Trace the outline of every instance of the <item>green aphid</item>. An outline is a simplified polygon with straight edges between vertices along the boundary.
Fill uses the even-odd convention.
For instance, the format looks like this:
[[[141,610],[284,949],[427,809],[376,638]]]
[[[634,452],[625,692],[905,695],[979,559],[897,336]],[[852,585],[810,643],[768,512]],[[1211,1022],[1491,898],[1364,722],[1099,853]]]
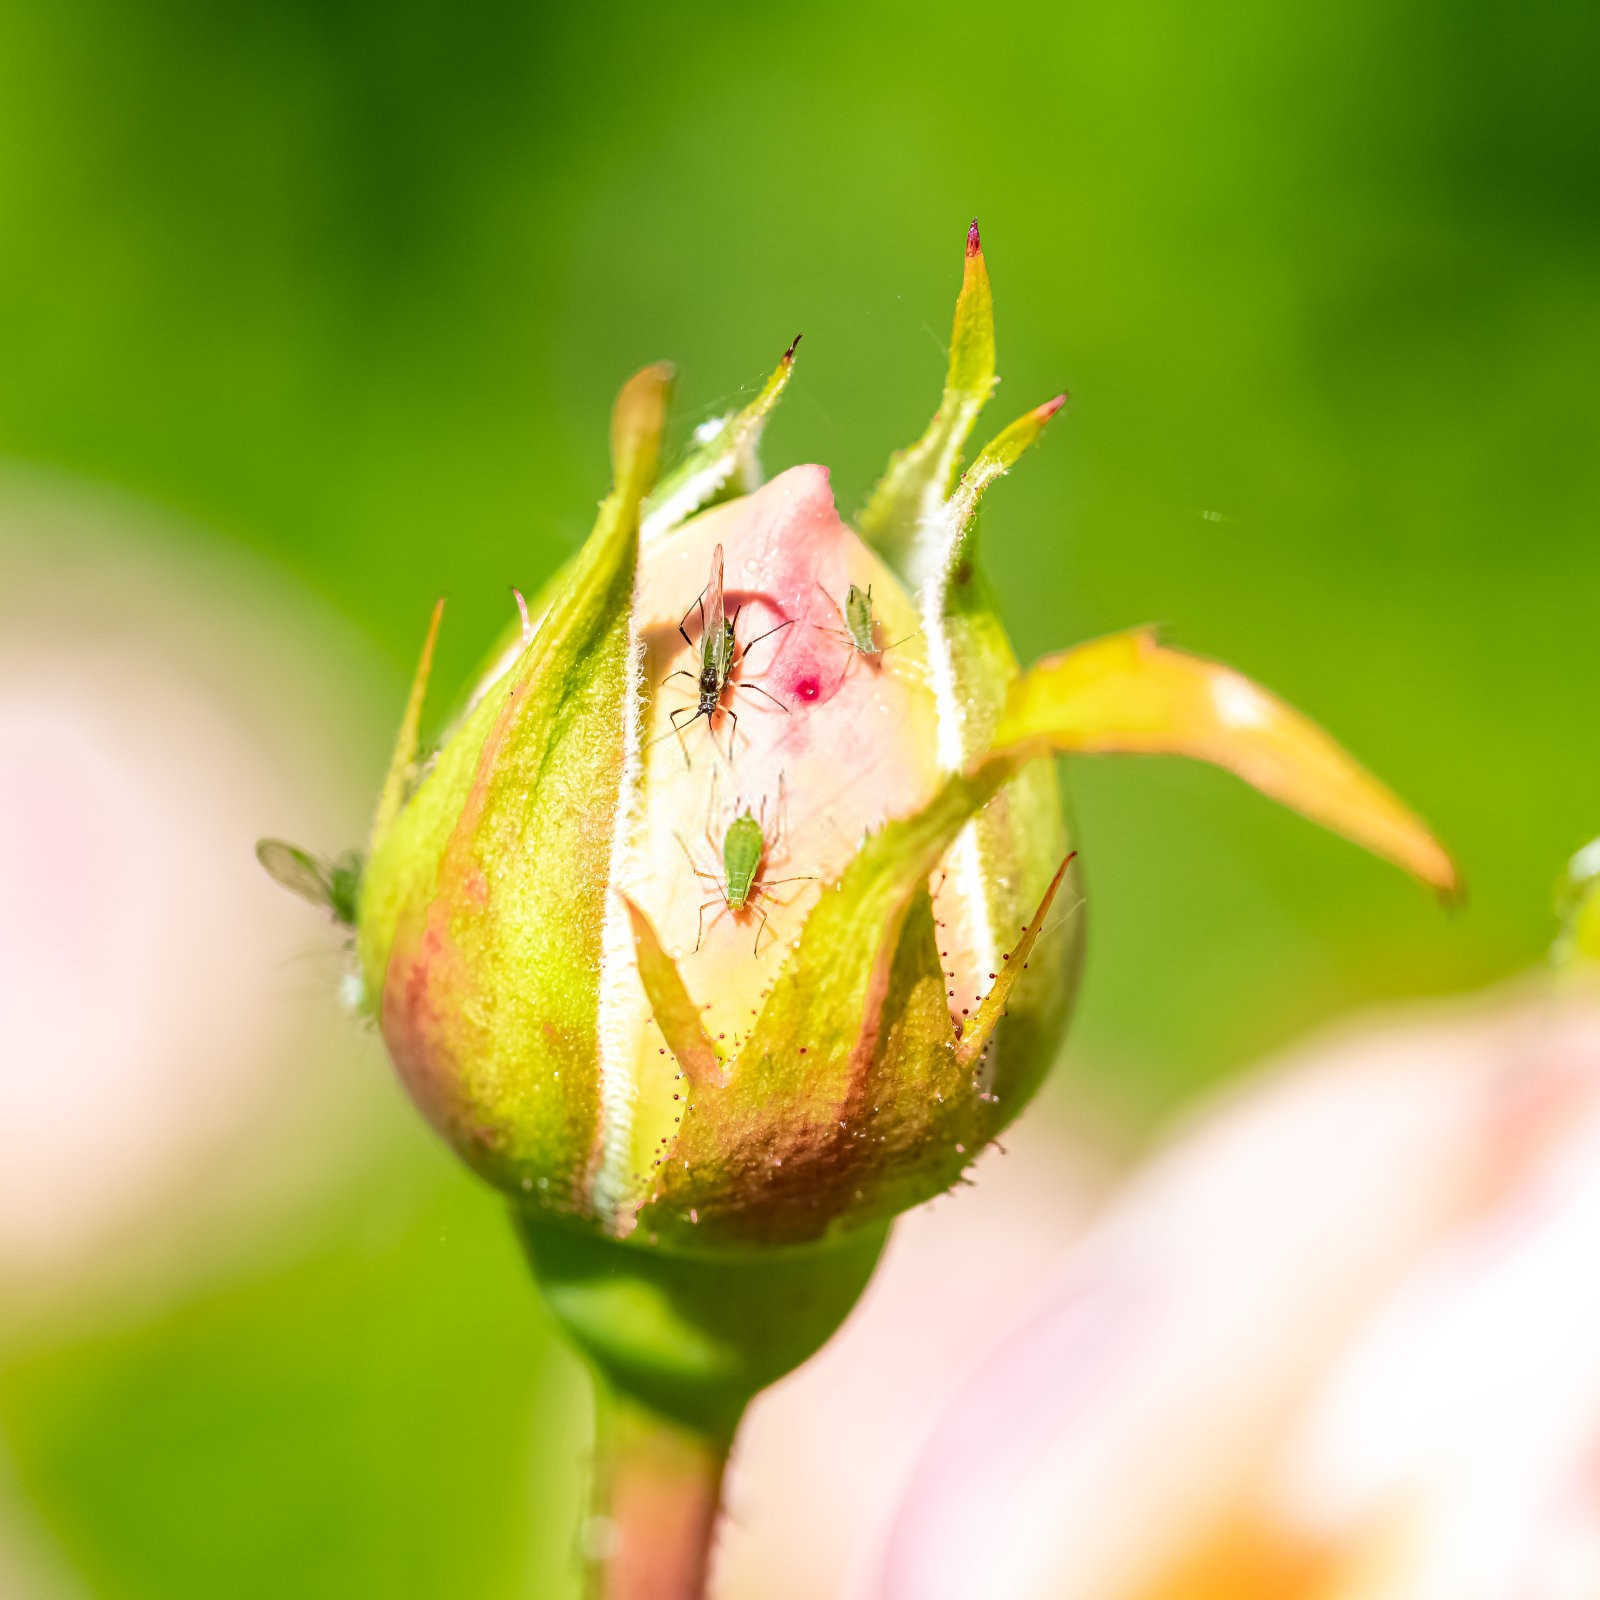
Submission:
[[[722,853],[725,873],[725,894],[728,907],[734,911],[743,910],[748,903],[765,853],[765,837],[760,823],[748,809],[730,824],[725,834]]]
[[[262,866],[277,883],[309,902],[328,911],[334,920],[348,927],[356,925],[364,860],[358,851],[347,851],[332,861],[323,860],[300,848],[278,839],[264,838],[257,842],[256,853]]]
[[[797,875],[768,880],[762,875],[770,850],[778,848],[778,828],[769,844],[765,824],[765,800],[759,817],[746,806],[729,824],[724,833],[720,852],[722,865],[721,875],[699,867],[684,846],[692,872],[716,892],[700,906],[695,949],[699,950],[704,940],[707,911],[713,911],[712,923],[725,912],[737,917],[752,913],[757,920],[754,952],[759,953],[761,935],[768,930],[768,914],[758,902],[787,903],[771,892],[776,887],[794,882],[813,881],[814,875]],[[716,848],[708,823],[706,834],[707,843]],[[779,817],[783,810],[782,793],[780,786]]]
[[[852,649],[852,659],[858,655],[876,663],[886,651],[905,641],[909,634],[889,645],[880,645],[877,636],[877,620],[874,614],[870,584],[865,590],[853,583],[848,586],[842,610],[819,581],[818,586],[839,620],[839,627],[813,624],[845,641]]]
[[[854,649],[859,653],[870,656],[882,653],[876,641],[875,620],[873,615],[870,584],[865,592],[853,583],[848,587],[843,615],[847,632]]]

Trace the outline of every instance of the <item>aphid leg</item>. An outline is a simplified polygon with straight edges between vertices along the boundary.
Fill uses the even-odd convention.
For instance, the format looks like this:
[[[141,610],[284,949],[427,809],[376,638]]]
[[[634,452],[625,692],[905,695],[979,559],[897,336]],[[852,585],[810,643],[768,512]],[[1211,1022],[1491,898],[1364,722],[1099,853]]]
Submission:
[[[829,628],[826,624],[811,624],[823,631],[837,632],[839,636],[848,641],[849,635],[844,614],[831,594],[821,582],[817,579],[816,586],[828,604],[838,621],[838,629]]]
[[[786,714],[789,713],[790,708],[767,691],[754,684],[746,684],[741,682],[733,685],[734,688],[743,692],[758,694],[762,696]],[[733,715],[730,709],[729,716]]]
[[[672,724],[671,732],[676,735],[685,761],[686,768],[693,768],[682,732],[684,726],[691,726],[700,714],[698,707],[679,707],[669,713],[669,720]],[[687,724],[679,724],[677,718],[685,712],[690,713]]]
[[[769,932],[767,914],[753,906],[757,913],[759,920],[756,930],[752,954],[759,955],[761,937],[764,932]]]
[[[762,895],[776,905],[786,907],[792,905],[801,891],[797,890],[787,896],[779,896],[771,891],[775,886],[796,883],[808,883],[818,881],[817,874],[807,874],[771,880],[762,884],[759,889]]]
[[[705,912],[712,907],[717,908],[711,920],[713,926],[724,911],[730,909],[725,895],[719,890],[718,895],[703,902],[700,907],[697,929],[696,953],[700,950],[703,941],[705,929]]]
[[[650,748],[670,737],[679,729],[675,718],[683,712],[692,709],[688,707],[679,707],[669,712],[669,721],[671,725],[668,731],[651,740],[646,748]]]
[[[730,721],[731,725],[728,742],[727,759],[731,765],[733,758],[733,744],[737,729],[737,713],[730,707],[723,707],[722,709]]]
[[[696,865],[688,846],[681,836],[675,834],[674,836],[684,854],[689,867],[692,873],[703,882],[709,882],[715,887],[720,889],[720,879]]]
[[[755,645],[793,625],[795,619],[791,618],[786,619],[744,644],[740,646],[741,661]],[[734,621],[738,617],[736,612]]]

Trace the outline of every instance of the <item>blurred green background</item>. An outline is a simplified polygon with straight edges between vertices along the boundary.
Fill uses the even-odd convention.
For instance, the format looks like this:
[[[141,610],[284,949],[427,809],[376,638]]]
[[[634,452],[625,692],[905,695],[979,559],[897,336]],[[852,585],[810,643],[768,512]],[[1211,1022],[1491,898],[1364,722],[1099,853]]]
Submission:
[[[996,288],[1002,383],[993,425],[1066,386],[1073,406],[989,505],[986,552],[1023,656],[1138,621],[1239,666],[1311,712],[1431,818],[1466,866],[1471,903],[1450,916],[1397,874],[1208,772],[1166,763],[1076,763],[1069,776],[1091,888],[1089,968],[1079,1020],[1043,1116],[1150,1128],[1201,1087],[1348,1007],[1479,986],[1542,958],[1555,872],[1600,822],[1592,717],[1600,657],[1600,470],[1592,402],[1600,353],[1600,14],[1580,4],[1058,4],[679,8],[25,1],[0,9],[0,454],[135,493],[269,560],[361,629],[391,668],[395,714],[433,595],[450,595],[439,681],[458,682],[509,612],[508,584],[535,585],[583,536],[606,481],[606,409],[625,373],[660,355],[680,365],[679,436],[744,393],[802,329],[801,366],[766,440],[767,465],[825,461],[847,515],[935,403],[966,221],[979,216]],[[561,1594],[583,1426],[581,1389],[541,1322],[495,1209],[392,1095],[372,1158],[284,1248],[140,1312],[0,1348],[0,1419],[23,1495],[99,1594]]]

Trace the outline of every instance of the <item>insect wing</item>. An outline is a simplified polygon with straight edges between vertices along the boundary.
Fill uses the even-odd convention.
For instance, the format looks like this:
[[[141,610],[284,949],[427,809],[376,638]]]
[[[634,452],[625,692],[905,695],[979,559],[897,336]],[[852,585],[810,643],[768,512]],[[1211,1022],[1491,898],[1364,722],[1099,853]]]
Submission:
[[[703,659],[708,665],[718,659],[714,653],[724,650],[726,615],[724,592],[724,556],[721,544],[714,548],[704,602],[704,629],[701,641]]]
[[[262,866],[279,885],[311,903],[332,911],[337,909],[332,873],[326,865],[307,852],[282,840],[265,838],[257,842],[256,853]]]

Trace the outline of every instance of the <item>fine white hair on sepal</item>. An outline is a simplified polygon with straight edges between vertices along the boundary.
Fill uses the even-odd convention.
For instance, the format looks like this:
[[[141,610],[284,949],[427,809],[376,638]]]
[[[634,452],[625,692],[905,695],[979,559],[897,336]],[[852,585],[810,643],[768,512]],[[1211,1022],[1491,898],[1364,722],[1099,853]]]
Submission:
[[[956,510],[936,494],[933,503],[925,503],[918,536],[932,566],[931,576],[923,583],[918,597],[937,714],[937,749],[940,766],[947,771],[959,771],[971,756],[966,715],[945,618],[949,581],[961,535]],[[955,890],[956,907],[964,925],[965,942],[979,974],[997,969],[1000,949],[991,912],[982,842],[976,819],[966,824],[946,857]],[[996,1051],[986,1054],[981,1085],[986,1090],[994,1079]]]
[[[736,450],[711,459],[700,471],[685,479],[674,492],[658,504],[652,504],[642,518],[640,528],[641,545],[647,545],[671,531],[706,504],[730,481],[740,464],[741,452]],[[726,419],[716,426],[719,433],[727,424]]]
[[[610,1223],[629,1190],[634,1105],[637,1094],[634,1045],[648,1005],[637,977],[630,920],[616,889],[635,878],[638,848],[636,838],[642,801],[642,727],[645,698],[645,644],[636,638],[630,640],[624,699],[624,751],[609,861],[598,994],[598,1079],[601,1155],[592,1181],[591,1200],[601,1218]]]

